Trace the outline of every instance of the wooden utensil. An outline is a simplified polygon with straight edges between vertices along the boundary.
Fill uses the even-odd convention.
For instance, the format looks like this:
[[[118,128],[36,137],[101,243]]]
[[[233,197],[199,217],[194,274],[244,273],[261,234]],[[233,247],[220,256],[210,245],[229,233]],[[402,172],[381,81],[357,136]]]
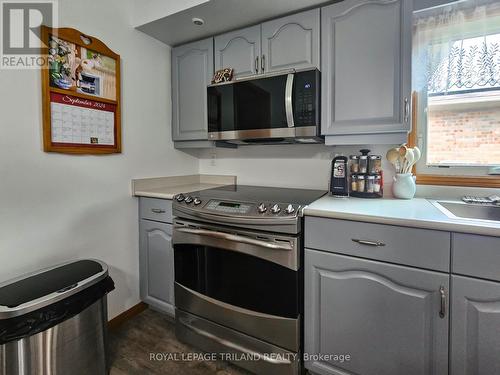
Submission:
[[[399,163],[399,150],[396,148],[392,148],[387,152],[386,156],[387,160],[392,164],[393,164],[396,170],[396,172],[399,172],[399,168],[397,164]]]
[[[413,161],[407,168],[407,172],[405,173],[411,173],[414,165],[420,160],[421,156],[421,152],[419,148],[418,147],[414,147],[412,150],[413,154]]]
[[[421,151],[416,145],[413,149],[414,151],[415,159],[414,164],[415,164],[420,160],[421,156]]]
[[[404,144],[399,147],[399,162],[400,162],[402,167],[400,172],[403,173],[403,169],[406,156],[408,148],[407,148]]]
[[[406,152],[405,159],[405,166],[403,172],[404,173],[410,173],[412,167],[415,159],[414,152],[412,148],[408,148]]]

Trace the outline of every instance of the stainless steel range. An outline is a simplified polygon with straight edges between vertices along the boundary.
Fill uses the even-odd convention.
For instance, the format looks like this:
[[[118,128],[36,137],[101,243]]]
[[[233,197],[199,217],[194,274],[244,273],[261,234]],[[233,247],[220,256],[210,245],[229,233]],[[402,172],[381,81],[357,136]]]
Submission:
[[[174,221],[173,239],[175,260],[176,335],[182,340],[209,352],[221,353],[221,357],[260,375],[300,374],[301,363],[303,300],[303,221],[302,214],[303,208],[326,193],[325,191],[247,186],[228,186],[175,196],[173,205]]]

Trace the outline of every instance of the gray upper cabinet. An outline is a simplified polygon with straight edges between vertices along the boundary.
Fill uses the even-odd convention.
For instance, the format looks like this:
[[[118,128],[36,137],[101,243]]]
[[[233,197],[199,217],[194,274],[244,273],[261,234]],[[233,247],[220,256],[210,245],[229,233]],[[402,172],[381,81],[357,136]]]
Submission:
[[[213,45],[213,37],[200,41],[177,47],[172,50],[172,137],[174,141],[193,140],[208,140],[207,89],[207,85],[210,84],[214,69],[213,58],[214,54]]]
[[[270,21],[262,24],[262,57],[264,64],[264,72],[271,72],[294,68],[296,69],[307,68],[320,68],[320,9],[315,9],[309,11]]]
[[[451,365],[451,375],[483,375],[500,374],[500,283],[492,282],[457,276],[452,276],[453,299],[452,306]]]
[[[215,70],[229,67],[234,69],[234,78],[240,78],[265,73],[290,69],[319,68],[320,64],[320,9],[315,9],[274,20],[258,25],[220,35],[215,37]]]
[[[350,360],[342,362],[333,358],[306,362],[306,367],[315,374],[330,375],[346,375],[350,374],[369,375],[375,374],[394,375],[440,375],[448,373],[448,316],[447,295],[449,288],[449,275],[435,272],[388,264],[306,249],[305,262],[305,354],[350,354]]]
[[[230,67],[234,69],[233,77],[238,78],[258,74],[260,69],[261,41],[261,34],[260,25],[259,25],[231,32],[221,35],[215,37],[215,70]]]
[[[404,138],[410,129],[411,117],[411,42],[412,0],[346,0],[323,8],[321,13],[322,41],[322,118],[323,134],[348,139],[354,135],[373,135],[371,143],[378,143],[378,137],[385,134],[398,134]]]

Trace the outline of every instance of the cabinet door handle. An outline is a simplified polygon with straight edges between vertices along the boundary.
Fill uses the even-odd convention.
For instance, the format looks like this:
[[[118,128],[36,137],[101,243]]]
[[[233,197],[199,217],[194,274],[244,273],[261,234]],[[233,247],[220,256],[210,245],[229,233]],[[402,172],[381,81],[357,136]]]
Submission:
[[[439,315],[441,319],[445,318],[446,314],[446,292],[444,286],[441,286],[439,290],[440,296],[440,310]]]
[[[261,60],[261,70],[263,74],[265,71],[265,56],[263,53]]]
[[[377,247],[380,247],[385,246],[385,243],[378,241],[374,241],[359,239],[352,239],[352,241],[360,244],[365,245]]]
[[[152,208],[151,211],[154,213],[159,214],[167,212],[163,209],[156,208]]]
[[[404,122],[407,123],[409,122],[409,113],[410,111],[409,100],[406,96],[404,99]]]
[[[255,60],[255,71],[257,75],[259,72],[259,56],[257,56]]]

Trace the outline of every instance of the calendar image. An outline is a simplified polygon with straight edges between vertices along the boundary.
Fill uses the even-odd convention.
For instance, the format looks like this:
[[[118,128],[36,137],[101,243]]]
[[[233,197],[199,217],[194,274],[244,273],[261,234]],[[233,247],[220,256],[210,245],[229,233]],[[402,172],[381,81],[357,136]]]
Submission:
[[[49,35],[49,54],[50,84],[52,87],[95,96],[105,98],[111,100],[116,100],[116,61],[112,58],[87,48],[54,36],[55,35]]]
[[[112,104],[98,102],[90,100],[57,93],[51,93],[51,139],[52,143],[82,145],[104,145],[111,146],[115,144],[115,116],[116,106]]]

